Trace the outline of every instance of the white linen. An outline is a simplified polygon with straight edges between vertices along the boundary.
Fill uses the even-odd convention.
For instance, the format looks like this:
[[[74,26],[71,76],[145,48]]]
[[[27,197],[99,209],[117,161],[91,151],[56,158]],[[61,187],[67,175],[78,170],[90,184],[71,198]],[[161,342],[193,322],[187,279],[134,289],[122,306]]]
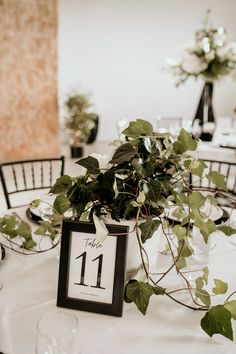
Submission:
[[[210,339],[200,327],[200,320],[204,316],[204,312],[190,310],[175,303],[164,296],[153,296],[150,300],[150,304],[146,316],[139,313],[134,304],[124,304],[123,318],[66,309],[61,310],[72,312],[79,318],[79,342],[89,344],[93,354],[179,354],[197,354],[201,353],[208,354],[235,354],[236,342],[232,342],[218,335]],[[0,350],[6,354],[34,354],[35,350],[36,323],[42,315],[56,308],[57,284],[59,262],[57,256],[58,250],[54,249],[43,254],[24,256],[8,250],[4,263],[0,265],[0,279],[5,287],[0,292]],[[220,233],[213,234],[212,241],[213,247],[210,258],[210,269],[213,273],[213,278],[220,278],[227,281],[236,288],[236,274],[235,270],[236,260],[236,247],[229,242],[231,240]],[[167,281],[174,287],[182,285],[177,276],[170,275]],[[168,260],[168,256],[161,255],[158,260],[158,270],[162,269]],[[233,321],[234,334],[236,340],[236,322]],[[24,208],[17,212],[24,217]]]

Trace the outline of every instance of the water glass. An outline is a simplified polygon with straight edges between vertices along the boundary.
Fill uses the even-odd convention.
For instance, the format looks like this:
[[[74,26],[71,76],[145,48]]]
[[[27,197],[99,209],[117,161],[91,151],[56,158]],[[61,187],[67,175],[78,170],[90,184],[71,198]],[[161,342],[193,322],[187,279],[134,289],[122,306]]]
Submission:
[[[186,268],[183,269],[183,272],[186,278],[189,282],[192,287],[195,287],[195,279],[200,276],[202,275],[202,269],[208,266],[209,262],[209,255],[211,244],[211,238],[210,236],[207,242],[207,244],[204,240],[199,229],[194,226],[193,225],[192,236],[189,240],[189,244],[192,249],[193,249],[194,253],[192,256],[186,258],[186,264],[187,262]]]
[[[79,349],[77,345],[78,333],[78,321],[77,317],[72,314],[66,313],[62,311],[57,310],[52,312],[48,313],[41,318],[37,324],[36,354],[71,354],[78,353]]]

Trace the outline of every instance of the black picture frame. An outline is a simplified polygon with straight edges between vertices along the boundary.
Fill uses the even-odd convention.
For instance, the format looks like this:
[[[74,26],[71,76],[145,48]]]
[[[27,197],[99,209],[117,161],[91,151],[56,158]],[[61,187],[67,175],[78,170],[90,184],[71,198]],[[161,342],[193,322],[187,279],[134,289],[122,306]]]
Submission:
[[[96,241],[95,236],[96,231],[93,223],[79,221],[63,220],[62,232],[57,296],[57,306],[97,313],[122,317],[123,305],[127,241],[127,237],[129,230],[129,226],[120,225],[106,224],[109,234],[104,242],[100,243]]]

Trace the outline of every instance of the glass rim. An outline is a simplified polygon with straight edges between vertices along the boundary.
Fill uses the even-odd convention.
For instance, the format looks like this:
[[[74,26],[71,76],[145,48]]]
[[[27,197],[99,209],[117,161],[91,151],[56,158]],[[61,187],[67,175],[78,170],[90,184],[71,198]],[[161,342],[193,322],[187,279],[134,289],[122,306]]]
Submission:
[[[46,319],[46,324],[51,315],[61,315],[64,317],[74,321],[74,324],[70,327],[72,328],[66,328],[66,333],[74,333],[77,331],[79,323],[79,321],[76,315],[74,314],[65,312],[61,310],[55,310],[48,312],[43,315],[38,319],[37,324],[37,330],[40,335],[47,337],[51,337],[52,335],[48,331],[43,328],[42,329],[43,323]],[[60,332],[57,334],[53,333],[53,338],[54,337],[61,337],[61,333]],[[56,321],[55,324],[56,326]]]

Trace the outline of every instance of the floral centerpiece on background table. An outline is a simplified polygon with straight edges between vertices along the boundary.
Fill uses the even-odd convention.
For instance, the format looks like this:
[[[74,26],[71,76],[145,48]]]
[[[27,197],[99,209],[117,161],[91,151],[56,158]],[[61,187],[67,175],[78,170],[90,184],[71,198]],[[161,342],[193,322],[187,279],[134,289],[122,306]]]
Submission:
[[[196,31],[194,44],[185,48],[182,57],[178,60],[168,60],[170,72],[176,77],[176,86],[183,84],[187,79],[191,77],[196,79],[201,78],[204,82],[204,86],[199,104],[195,115],[194,120],[199,120],[200,127],[202,127],[202,140],[210,140],[212,131],[214,128],[215,119],[212,105],[213,85],[214,82],[219,80],[226,76],[231,75],[236,77],[236,42],[228,42],[227,33],[223,26],[216,27],[211,24],[209,18],[210,11],[208,10],[207,15],[203,23],[203,27]]]
[[[60,177],[52,188],[50,192],[56,196],[53,206],[54,213],[50,221],[42,221],[33,236],[30,226],[12,215],[0,219],[0,231],[12,249],[19,243],[17,251],[27,254],[42,252],[44,250],[37,251],[37,244],[41,243],[41,236],[48,238],[54,247],[62,223],[66,213],[70,212],[74,219],[95,223],[97,242],[104,242],[108,234],[104,218],[110,217],[109,224],[131,220],[133,225],[130,231],[138,244],[138,250],[132,248],[131,252],[140,254],[141,267],[134,278],[127,282],[125,292],[125,301],[134,303],[142,314],[146,314],[151,297],[164,296],[190,309],[201,311],[204,315],[201,321],[201,327],[210,336],[219,333],[233,341],[233,333],[231,320],[236,318],[236,305],[235,292],[228,290],[228,284],[215,275],[209,274],[207,266],[200,269],[194,283],[190,282],[184,270],[189,259],[194,255],[195,249],[191,244],[194,228],[199,230],[199,237],[207,243],[212,233],[221,231],[221,237],[235,235],[236,230],[228,224],[217,225],[203,208],[207,202],[213,208],[218,205],[215,192],[211,195],[193,189],[189,178],[191,173],[199,178],[203,176],[223,191],[226,191],[225,177],[218,172],[208,172],[205,162],[197,159],[188,153],[197,150],[197,143],[184,128],[176,138],[169,133],[161,134],[154,131],[152,125],[147,121],[139,119],[131,122],[123,132],[126,141],[118,144],[107,166],[101,166],[97,157],[89,156],[76,162],[84,168],[84,172],[74,177],[67,175]],[[149,260],[144,247],[158,229],[168,245],[170,264],[162,274],[153,275],[149,267]],[[174,290],[167,287],[166,278],[172,270],[176,275],[180,287]],[[169,211],[174,207],[174,215],[179,222],[175,225],[168,219]],[[177,296],[186,291],[190,295],[186,302]],[[217,295],[224,295],[226,299],[217,301]],[[40,199],[33,202],[35,207],[40,204]],[[156,246],[156,255],[161,250]],[[211,283],[207,281],[213,278]]]

